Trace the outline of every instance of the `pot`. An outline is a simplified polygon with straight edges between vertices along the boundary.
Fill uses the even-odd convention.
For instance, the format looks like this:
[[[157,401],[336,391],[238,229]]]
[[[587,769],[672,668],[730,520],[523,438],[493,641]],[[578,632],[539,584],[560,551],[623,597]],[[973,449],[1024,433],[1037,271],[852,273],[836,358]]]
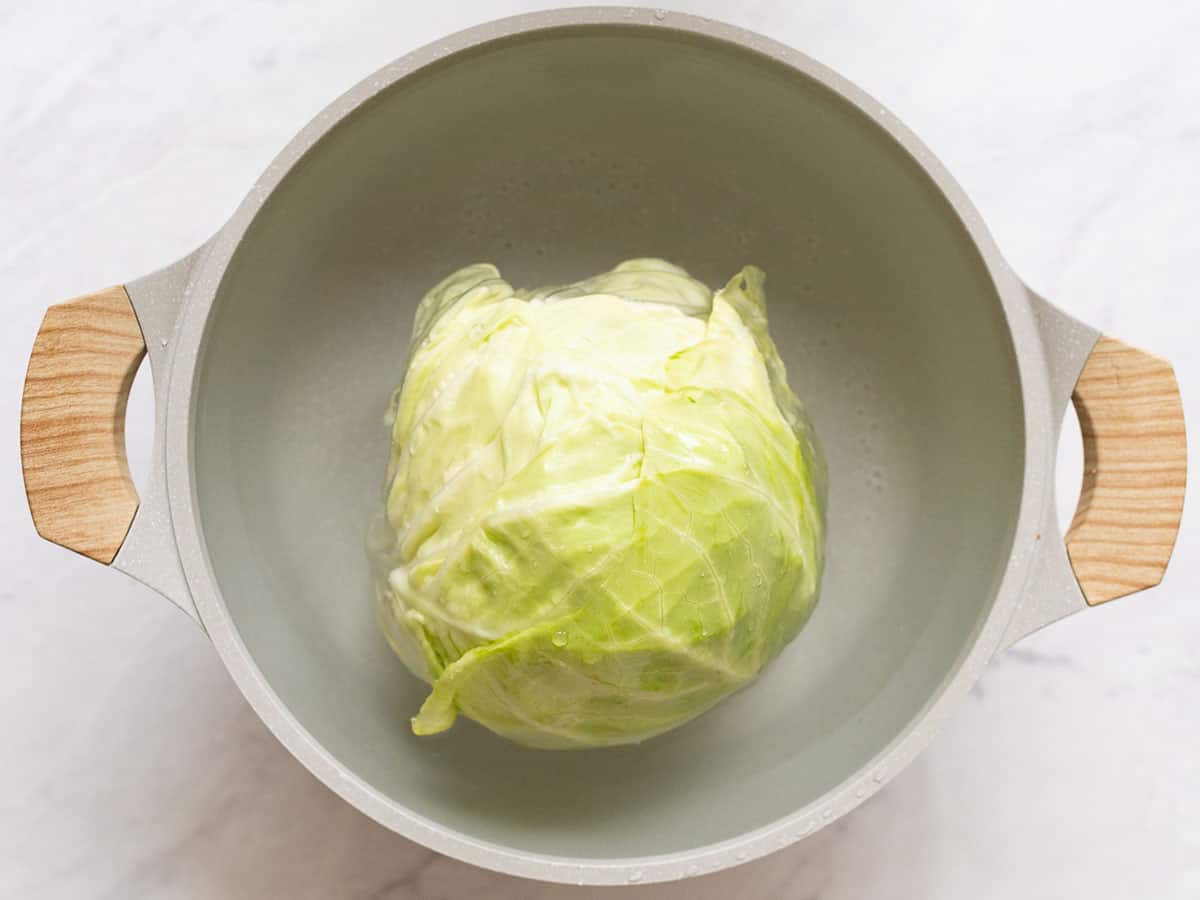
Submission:
[[[40,534],[154,587],[204,629],[240,689],[275,735],[329,788],[387,827],[452,857],[520,876],[592,884],[678,879],[754,858],[822,829],[878,791],[921,750],[996,653],[1048,622],[1159,582],[1174,544],[1185,488],[1185,440],[1179,392],[1169,364],[1078,323],[1027,288],[1008,268],[961,189],[911,132],[863,92],[804,55],[760,36],[703,19],[646,10],[577,9],[522,15],[463,32],[396,61],[333,102],[280,153],[223,229],[190,256],[143,278],[50,308],[33,348],[22,409],[22,458],[30,508]],[[391,654],[375,625],[363,542],[387,460],[386,397],[401,377],[415,305],[426,288],[462,263],[491,259],[517,285],[571,280],[640,254],[670,258],[714,286],[749,261],[767,270],[773,335],[826,447],[830,468],[828,563],[822,600],[807,629],[758,682],[685,727],[639,746],[561,754],[521,749],[465,721],[439,739],[414,738],[407,722],[425,692]],[[148,354],[157,400],[153,475],[139,498],[123,460],[123,414],[130,381]],[[1082,425],[1086,469],[1080,505],[1064,541],[1054,511],[1054,460],[1059,427],[1072,396]]]

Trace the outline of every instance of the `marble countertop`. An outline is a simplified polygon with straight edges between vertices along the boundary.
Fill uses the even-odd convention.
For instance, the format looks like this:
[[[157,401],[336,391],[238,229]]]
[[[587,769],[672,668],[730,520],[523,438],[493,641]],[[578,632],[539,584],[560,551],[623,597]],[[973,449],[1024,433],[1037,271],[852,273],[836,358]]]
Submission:
[[[1160,589],[1073,617],[1029,639],[995,662],[934,746],[879,796],[816,837],[754,863],[684,884],[589,891],[504,877],[437,856],[375,825],[324,788],[277,744],[240,696],[200,631],[149,589],[35,538],[24,503],[16,448],[20,385],[32,336],[47,304],[144,273],[184,254],[217,229],[276,151],[324,104],[363,76],[411,48],[472,23],[545,4],[508,2],[417,4],[94,0],[86,3],[6,4],[0,11],[0,412],[0,737],[0,898],[339,898],[345,900],[628,897],[683,898],[1056,898],[1192,900],[1200,895],[1200,513],[1188,508],[1171,570]],[[921,135],[966,187],[1015,269],[1037,289],[1086,321],[1175,362],[1191,423],[1200,423],[1200,67],[1196,55],[1200,4],[1156,0],[1130,4],[1022,0],[1007,3],[675,0],[676,8],[733,21],[791,43],[840,71],[885,103]],[[130,405],[130,456],[135,475],[144,477],[150,450],[151,390],[140,378]],[[1069,507],[1080,471],[1078,431],[1069,425],[1059,491]]]

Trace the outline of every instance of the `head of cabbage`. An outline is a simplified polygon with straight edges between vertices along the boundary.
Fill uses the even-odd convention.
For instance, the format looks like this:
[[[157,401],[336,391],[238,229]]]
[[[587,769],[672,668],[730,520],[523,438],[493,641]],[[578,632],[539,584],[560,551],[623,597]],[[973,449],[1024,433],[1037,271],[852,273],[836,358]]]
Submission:
[[[763,271],[747,266],[714,294],[682,269],[658,259],[636,259],[574,285],[515,291],[491,264],[466,266],[436,285],[419,304],[406,376],[390,403],[391,450],[386,479],[386,512],[371,533],[380,621],[394,652],[433,687],[411,726],[419,736],[445,731],[460,712],[515,742],[540,748],[581,748],[637,742],[685,723],[755,678],[803,626],[815,605],[823,565],[825,463],[767,329]]]

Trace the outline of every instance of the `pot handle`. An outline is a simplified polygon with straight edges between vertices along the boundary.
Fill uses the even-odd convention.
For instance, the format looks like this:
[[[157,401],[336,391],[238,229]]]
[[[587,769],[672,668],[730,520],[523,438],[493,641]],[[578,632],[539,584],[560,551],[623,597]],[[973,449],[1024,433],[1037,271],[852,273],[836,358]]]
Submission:
[[[127,465],[124,437],[125,408],[132,383],[147,348],[126,289],[120,285],[49,307],[37,334],[25,378],[20,419],[20,450],[27,500],[37,532],[46,539],[108,565],[118,553],[138,509],[139,499]]]
[[[1185,427],[1181,397],[1173,369],[1167,361],[1103,335],[1090,352],[1071,397],[1080,422],[1084,452],[1084,476],[1079,503],[1066,536],[1066,549],[1074,572],[1088,605],[1098,605],[1157,585],[1163,577],[1176,540],[1184,499],[1187,461]]]
[[[174,537],[167,491],[165,437],[167,380],[177,321],[207,244],[177,262],[141,278],[50,307],[37,333],[26,376],[21,413],[21,458],[28,504],[40,536],[127,574],[159,592],[201,625],[200,618],[186,583]],[[148,359],[155,390],[155,433],[151,472],[140,497],[129,473],[124,442],[125,411],[132,381],[144,357]]]
[[[1073,521],[1065,536],[1060,532],[1053,485],[1045,486],[1027,584],[998,645],[1000,651],[1052,622],[1079,611],[1155,585],[1162,579],[1178,530],[1185,486],[1186,454],[1183,415],[1178,387],[1169,363],[1121,343],[1076,320],[1026,286],[1040,337],[1048,378],[1048,408],[1038,413],[1057,426],[1067,414],[1071,401],[1080,420],[1085,455],[1083,487]],[[1041,467],[1053,477],[1059,433],[1056,427]]]

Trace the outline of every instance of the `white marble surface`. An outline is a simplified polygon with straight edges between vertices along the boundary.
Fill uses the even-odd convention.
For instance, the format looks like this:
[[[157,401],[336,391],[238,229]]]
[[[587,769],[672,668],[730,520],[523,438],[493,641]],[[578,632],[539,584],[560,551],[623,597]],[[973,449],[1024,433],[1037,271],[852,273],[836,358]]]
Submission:
[[[222,0],[153,3],[87,2],[0,5],[0,424],[0,888],[0,898],[519,898],[582,897],[620,892],[568,888],[503,877],[436,856],[374,825],[325,789],[283,751],[244,703],[198,629],[147,588],[35,539],[24,504],[16,450],[20,381],[35,327],[48,303],[144,273],[185,253],[217,228],[273,154],[329,99],[388,60],[449,30],[537,5],[513,2],[292,4]],[[1174,360],[1194,430],[1200,422],[1200,67],[1196,54],[1200,7],[1190,0],[955,2],[949,0],[676,2],[676,7],[738,22],[789,42],[838,69],[890,106],[919,133],[965,185],[1016,269],[1036,287],[1081,318]],[[683,885],[625,888],[625,898],[1056,898],[1192,900],[1200,895],[1200,516],[1191,504],[1168,579],[1157,591],[1074,617],[1026,641],[992,666],[964,708],[926,754],[877,798],[809,841],[749,865]],[[143,380],[131,405],[130,444],[135,472],[147,466],[151,396]],[[1076,485],[1078,439],[1067,444],[1063,497]]]

